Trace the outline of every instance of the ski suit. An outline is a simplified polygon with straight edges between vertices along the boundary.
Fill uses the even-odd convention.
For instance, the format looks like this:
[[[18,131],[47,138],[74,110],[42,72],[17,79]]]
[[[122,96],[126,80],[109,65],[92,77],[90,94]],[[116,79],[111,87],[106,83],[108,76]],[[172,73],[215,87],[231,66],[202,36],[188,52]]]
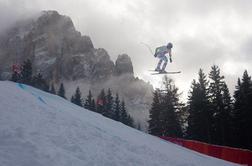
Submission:
[[[159,58],[159,60],[158,64],[156,68],[156,70],[160,70],[160,67],[163,61],[164,61],[164,63],[161,70],[164,71],[168,62],[168,58],[164,55],[168,53],[169,53],[171,57],[171,49],[168,49],[167,46],[162,46],[157,48],[156,47],[155,54],[154,56],[158,58]]]

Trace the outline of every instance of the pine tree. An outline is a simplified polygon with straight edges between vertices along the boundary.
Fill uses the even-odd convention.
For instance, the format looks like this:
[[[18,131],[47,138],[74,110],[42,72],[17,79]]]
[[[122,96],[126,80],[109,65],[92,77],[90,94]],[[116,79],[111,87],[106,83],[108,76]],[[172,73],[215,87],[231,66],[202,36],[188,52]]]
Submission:
[[[128,123],[128,117],[125,106],[125,102],[123,100],[120,105],[121,110],[120,111],[121,113],[120,120],[122,123],[127,125]]]
[[[142,129],[141,125],[138,121],[136,129],[140,131],[142,130]],[[150,131],[149,132],[150,134]],[[153,133],[153,135],[154,135],[154,134]]]
[[[53,83],[52,82],[50,89],[50,93],[52,94],[56,94],[56,91]]]
[[[244,90],[240,90],[242,89],[241,83],[242,85],[240,78],[238,78],[236,89],[234,93],[234,108],[232,112],[233,125],[232,126],[232,134],[234,135],[232,141],[233,146],[238,147],[244,147],[243,142],[243,137],[242,137],[244,130],[242,133],[241,130],[243,130],[242,125],[243,113],[241,112],[245,112],[240,108],[242,108],[244,104],[243,105],[244,98],[246,99],[247,97],[242,97],[245,96],[241,94],[244,94]],[[248,90],[248,88],[246,88],[245,92],[249,91]]]
[[[79,87],[77,87],[77,88],[74,95],[72,96],[71,101],[73,103],[81,107],[83,106],[82,101],[82,97]]]
[[[119,105],[120,109],[119,107],[120,116],[119,121],[126,125],[131,126],[129,127],[134,127],[134,122],[132,118],[127,112],[124,100],[121,102],[119,100]]]
[[[177,117],[179,117],[180,127],[181,125],[182,137],[185,138],[187,137],[188,119],[189,114],[188,109],[188,105],[185,105],[187,104],[181,102],[181,104],[178,112],[177,113]]]
[[[127,115],[127,124],[125,125],[131,126],[129,127],[135,128],[134,121],[132,117],[128,114]]]
[[[199,86],[195,79],[193,81],[191,86],[191,90],[189,91],[188,104],[188,111],[189,113],[188,120],[187,137],[190,139],[201,140],[199,139],[201,135],[201,134],[197,133],[201,130],[198,129],[199,125],[198,123],[200,123],[199,118],[199,109],[197,104],[199,104],[200,103],[196,100],[200,98],[198,97],[199,91]]]
[[[113,104],[115,104],[114,107],[114,118],[113,119],[117,121],[120,121],[121,119],[121,114],[120,110],[121,110],[120,106],[120,102],[118,93],[116,93],[115,103]]]
[[[202,69],[200,69],[199,72],[199,78],[197,83],[194,79],[191,88],[192,88],[189,95],[188,106],[189,115],[188,119],[188,123],[187,136],[188,138],[206,142],[211,142],[211,113],[208,88],[208,82],[204,73]]]
[[[96,106],[95,101],[96,100],[92,99],[91,106],[90,110],[96,112]]]
[[[62,97],[66,99],[65,94],[65,90],[63,82],[62,84],[61,82],[60,87],[58,91],[57,95]]]
[[[230,93],[226,83],[224,81],[224,84],[222,88],[223,105],[224,105],[222,116],[223,120],[226,123],[223,123],[222,130],[224,136],[222,145],[228,145],[230,146],[232,142],[232,122],[232,105],[233,105]]]
[[[213,139],[213,143],[217,144],[224,145],[227,143],[228,135],[226,131],[229,131],[229,126],[230,122],[227,120],[231,119],[229,118],[231,111],[232,110],[226,110],[225,107],[224,100],[226,100],[223,95],[225,90],[226,95],[230,94],[229,93],[226,84],[224,81],[224,76],[220,76],[220,70],[218,66],[215,65],[211,67],[211,71],[210,72],[209,77],[211,80],[210,86],[209,88],[211,104],[213,116],[213,124],[212,129],[213,133],[212,135]]]
[[[84,107],[85,108],[89,110],[91,110],[91,105],[93,96],[92,95],[91,91],[90,89],[88,95],[85,100]]]
[[[106,95],[104,90],[103,88],[98,96],[97,101],[97,112],[102,114],[103,115],[107,114],[106,113],[106,106],[107,102],[106,99]]]
[[[177,112],[179,111],[181,103],[179,103],[179,97],[178,90],[173,83],[173,81],[166,76],[164,76],[164,79],[163,84],[165,87],[165,91],[163,95],[161,105],[160,120],[161,124],[160,125],[162,128],[162,136],[179,137],[183,136],[182,135],[182,131],[180,121],[178,115],[177,117]]]
[[[20,77],[20,82],[26,84],[31,85],[32,77],[32,64],[30,60],[29,59],[25,61],[24,61],[23,65],[22,65]]]
[[[17,72],[15,70],[12,74],[10,81],[17,82],[21,81],[20,80],[21,75]]]
[[[149,118],[150,120],[148,121],[149,125],[148,132],[153,135],[157,136],[161,136],[161,132],[162,132],[161,128],[160,119],[161,103],[160,98],[160,92],[158,89],[154,91],[153,96],[153,100],[151,108],[149,112]]]
[[[95,111],[95,102],[93,98],[91,90],[89,90],[88,96],[87,96],[84,104],[84,108],[89,109],[87,110]]]
[[[71,101],[73,104],[74,102],[74,96],[71,96],[70,102]]]
[[[108,89],[108,91],[106,97],[106,102],[107,100],[106,105],[106,112],[105,116],[112,118],[114,116],[113,107],[113,103],[114,103],[112,94],[111,89]]]
[[[245,70],[244,74],[243,72],[242,82],[239,78],[238,81],[238,85],[236,86],[236,90],[234,94],[234,100],[235,98],[233,115],[234,117],[234,133],[233,135],[235,136],[234,141],[234,145],[238,147],[250,149],[252,149],[252,134],[250,131],[250,129],[252,125],[252,86],[251,77],[249,76],[247,71]]]
[[[45,79],[44,79],[42,74],[40,73],[39,72],[36,76],[32,77],[31,85],[34,87],[35,87],[44,91],[49,92],[49,86]]]

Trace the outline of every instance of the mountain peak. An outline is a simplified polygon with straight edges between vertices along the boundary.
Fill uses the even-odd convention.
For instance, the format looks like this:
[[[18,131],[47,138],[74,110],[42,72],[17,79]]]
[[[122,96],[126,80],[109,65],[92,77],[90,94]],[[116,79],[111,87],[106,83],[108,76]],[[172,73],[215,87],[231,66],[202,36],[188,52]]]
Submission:
[[[43,10],[41,13],[44,15],[59,15],[59,13],[55,10]]]
[[[0,55],[0,70],[10,72],[10,66],[14,63],[22,63],[25,59],[30,59],[34,65],[34,72],[41,71],[47,80],[65,78],[72,79],[71,76],[75,75],[74,73],[75,68],[80,68],[80,63],[93,55],[94,47],[90,37],[81,35],[81,33],[76,30],[70,17],[59,14],[57,11],[51,10],[47,11],[43,11],[37,16],[31,19],[16,25],[8,31],[6,37],[2,39],[3,45],[0,45],[0,49],[5,50],[6,53]],[[95,59],[91,59],[92,61],[88,67],[93,68],[92,64],[95,64]],[[71,65],[79,58],[77,65]],[[62,65],[67,66],[63,70]],[[91,69],[87,69],[85,72],[91,71]]]
[[[50,31],[55,30],[55,32],[58,31],[75,31],[75,28],[73,23],[70,17],[64,15],[60,15],[57,11],[51,10],[47,10],[49,11],[42,11],[41,14],[36,21],[37,25],[36,23],[37,27],[38,25],[37,29]]]
[[[133,69],[133,67],[131,59],[127,54],[120,54],[122,55],[118,55],[118,56],[115,63],[115,74],[117,75],[128,74],[132,74],[132,75],[134,74]]]

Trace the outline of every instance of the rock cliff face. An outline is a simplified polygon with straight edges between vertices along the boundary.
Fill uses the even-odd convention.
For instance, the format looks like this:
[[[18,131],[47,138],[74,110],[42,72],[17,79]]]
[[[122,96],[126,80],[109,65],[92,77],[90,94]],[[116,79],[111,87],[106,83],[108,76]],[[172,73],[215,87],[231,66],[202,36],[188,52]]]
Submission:
[[[0,79],[7,79],[10,77],[12,64],[17,63],[21,63],[25,60],[28,59],[32,60],[34,73],[41,72],[45,78],[57,84],[61,82],[65,82],[70,86],[66,86],[66,88],[78,85],[83,89],[85,95],[86,90],[90,89],[98,92],[102,88],[108,87],[115,91],[120,93],[128,105],[130,112],[135,118],[135,120],[146,126],[146,120],[148,116],[148,111],[151,100],[151,96],[152,86],[134,77],[132,62],[129,56],[125,54],[119,55],[115,63],[110,58],[106,50],[102,48],[94,48],[93,44],[89,36],[84,36],[76,30],[72,21],[68,16],[61,15],[56,11],[43,11],[40,15],[32,19],[23,20],[19,22],[5,33],[0,36]],[[71,88],[67,89],[68,96],[72,95],[74,90]]]
[[[7,64],[0,70],[7,72],[9,66],[14,63],[20,63],[25,59],[31,59],[34,65],[34,72],[38,72],[38,69],[48,79],[52,79],[57,81],[62,78],[72,80],[83,78],[86,78],[90,80],[97,79],[106,79],[113,74],[114,65],[106,51],[103,49],[95,49],[89,36],[82,36],[80,32],[76,31],[72,21],[69,17],[60,15],[57,11],[44,11],[37,19],[31,20],[27,20],[26,23],[19,24],[8,32],[1,40],[1,49],[2,51],[0,64]]]
[[[124,74],[128,74],[132,75],[134,74],[133,72],[133,68],[132,63],[130,57],[126,54],[121,54],[123,55],[119,55],[115,63],[115,75],[119,76]]]

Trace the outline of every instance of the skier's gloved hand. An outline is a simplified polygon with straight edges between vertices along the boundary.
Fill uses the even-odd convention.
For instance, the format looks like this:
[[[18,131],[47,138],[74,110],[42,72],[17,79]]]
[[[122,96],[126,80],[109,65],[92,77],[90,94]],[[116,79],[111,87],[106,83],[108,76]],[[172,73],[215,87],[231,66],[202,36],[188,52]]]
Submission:
[[[172,58],[170,56],[170,63],[172,63]]]

